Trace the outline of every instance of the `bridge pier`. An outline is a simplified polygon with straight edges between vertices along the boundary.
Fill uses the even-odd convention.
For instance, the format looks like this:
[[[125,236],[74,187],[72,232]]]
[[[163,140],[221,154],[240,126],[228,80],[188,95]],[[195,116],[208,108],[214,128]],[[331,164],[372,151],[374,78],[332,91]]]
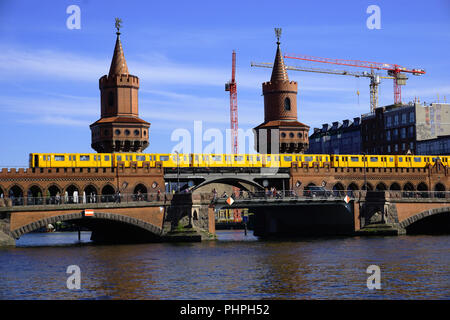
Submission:
[[[9,214],[4,212],[0,212],[0,247],[7,246],[15,246],[15,238],[11,235],[10,230],[10,218]]]

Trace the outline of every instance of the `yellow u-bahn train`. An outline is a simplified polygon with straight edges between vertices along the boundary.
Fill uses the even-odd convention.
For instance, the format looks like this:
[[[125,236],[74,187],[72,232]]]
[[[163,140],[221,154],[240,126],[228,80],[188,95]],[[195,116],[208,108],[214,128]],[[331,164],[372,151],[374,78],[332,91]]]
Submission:
[[[187,154],[157,154],[135,153],[30,153],[29,160],[29,168],[60,168],[83,167],[116,167],[120,165],[127,167],[134,165],[141,168],[146,162],[150,167],[154,167],[158,164],[165,168],[181,168],[198,167],[209,168],[240,167],[244,168],[277,167],[290,168],[293,162],[297,162],[299,166],[320,167],[328,166],[338,168],[346,167],[411,168],[423,168],[429,165],[433,165],[439,160],[445,166],[449,166],[450,156],[410,155],[339,155],[317,154],[199,154],[195,153]]]

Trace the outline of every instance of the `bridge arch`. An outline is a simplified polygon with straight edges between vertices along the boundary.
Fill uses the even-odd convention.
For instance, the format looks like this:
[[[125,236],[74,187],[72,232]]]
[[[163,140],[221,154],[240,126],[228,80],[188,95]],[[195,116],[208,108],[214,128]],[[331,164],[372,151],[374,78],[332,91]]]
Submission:
[[[394,182],[390,185],[389,190],[394,191],[401,191],[401,187],[399,183],[395,182]]]
[[[49,192],[51,197],[54,197],[59,193],[61,197],[62,195],[62,190],[63,190],[58,184],[54,183],[53,183],[47,187],[46,192],[48,191]]]
[[[417,191],[428,191],[429,189],[428,190],[428,185],[424,182],[420,182],[417,186]]]
[[[405,229],[407,233],[417,233],[417,229],[421,227],[423,228],[423,231],[427,231],[426,223],[430,222],[433,224],[431,229],[428,225],[430,233],[440,233],[440,231],[444,233],[450,233],[450,205],[445,207],[437,208],[423,211],[412,216],[404,220],[399,223],[399,227]]]
[[[345,188],[343,184],[339,182],[337,182],[337,183],[333,185],[333,192],[334,196],[340,196],[345,194]]]
[[[101,201],[104,202],[110,202],[114,201],[114,196],[116,192],[115,188],[112,184],[108,183],[104,185],[101,190]]]
[[[414,190],[414,185],[410,182],[406,182],[408,183],[405,183],[403,187],[403,191],[414,191],[415,189]]]
[[[377,184],[376,187],[376,191],[386,191],[387,189],[387,187],[385,183],[381,182]]]
[[[71,221],[76,224],[86,225],[86,224],[95,222],[110,221],[128,226],[144,231],[149,232],[154,236],[161,236],[162,232],[161,228],[142,220],[124,215],[104,212],[95,212],[94,217],[83,218],[81,211],[76,213],[71,213],[58,215],[37,220],[11,231],[12,236],[18,239],[24,234],[28,233],[47,226],[49,224],[54,224],[59,221]]]
[[[241,182],[252,185],[253,186],[258,190],[264,190],[264,187],[258,183],[250,179],[246,179],[241,177],[235,177],[231,178],[218,178],[208,179],[195,186],[191,191],[194,191],[206,185],[213,183],[225,184],[238,187],[241,187],[240,182]]]

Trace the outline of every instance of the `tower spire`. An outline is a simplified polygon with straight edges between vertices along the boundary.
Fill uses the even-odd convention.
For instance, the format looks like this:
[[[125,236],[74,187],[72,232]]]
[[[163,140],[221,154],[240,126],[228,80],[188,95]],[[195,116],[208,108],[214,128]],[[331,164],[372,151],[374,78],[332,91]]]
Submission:
[[[284,62],[280,47],[281,28],[275,28],[275,32],[277,39],[277,49],[271,77],[271,81],[280,81],[285,80],[289,81]]]
[[[117,37],[113,56],[111,64],[109,73],[109,77],[116,75],[121,75],[123,74],[128,75],[129,73],[124,55],[124,54],[120,38],[120,31],[122,20],[118,18],[116,18],[115,23]]]

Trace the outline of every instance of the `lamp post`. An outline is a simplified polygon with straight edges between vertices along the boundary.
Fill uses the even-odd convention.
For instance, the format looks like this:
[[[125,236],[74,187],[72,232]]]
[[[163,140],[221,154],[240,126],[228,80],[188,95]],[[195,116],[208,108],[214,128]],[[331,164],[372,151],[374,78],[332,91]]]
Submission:
[[[363,154],[364,171],[364,185],[363,187],[366,192],[367,192],[367,184],[366,169],[366,153],[363,152],[362,154]]]
[[[177,151],[175,151],[175,153],[177,157],[177,193],[181,192],[180,191],[179,180],[179,152]]]

